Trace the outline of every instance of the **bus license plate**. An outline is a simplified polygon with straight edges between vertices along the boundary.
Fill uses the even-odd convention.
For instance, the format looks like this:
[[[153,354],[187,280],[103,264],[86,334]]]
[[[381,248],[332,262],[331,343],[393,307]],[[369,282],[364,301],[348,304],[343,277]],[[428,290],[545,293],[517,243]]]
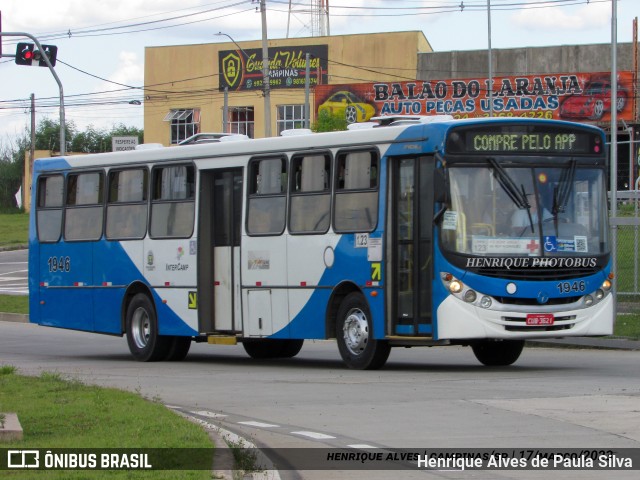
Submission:
[[[554,314],[527,314],[526,321],[526,325],[531,326],[535,326],[554,325]]]

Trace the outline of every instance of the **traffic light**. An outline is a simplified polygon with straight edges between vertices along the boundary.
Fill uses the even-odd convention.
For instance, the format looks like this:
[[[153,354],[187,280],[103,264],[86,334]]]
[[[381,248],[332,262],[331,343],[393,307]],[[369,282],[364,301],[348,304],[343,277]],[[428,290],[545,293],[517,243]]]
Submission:
[[[18,43],[16,50],[15,63],[19,65],[31,65],[34,57],[34,44],[30,43]]]
[[[22,42],[17,44],[15,59],[15,63],[19,65],[25,65],[30,66],[34,65],[39,66],[47,66],[46,62],[43,57],[43,51],[47,56],[52,66],[55,66],[57,53],[57,46],[49,45],[42,45],[42,51],[38,50],[33,43],[26,43]]]

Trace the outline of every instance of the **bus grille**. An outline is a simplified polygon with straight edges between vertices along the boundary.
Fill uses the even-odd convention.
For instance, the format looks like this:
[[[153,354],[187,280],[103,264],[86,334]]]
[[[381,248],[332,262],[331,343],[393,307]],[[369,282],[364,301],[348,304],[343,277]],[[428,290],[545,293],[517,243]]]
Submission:
[[[500,303],[508,305],[536,306],[540,306],[540,304],[536,298],[525,298],[503,297],[495,297]],[[569,304],[574,303],[579,300],[582,296],[571,296],[569,297],[549,298],[547,302],[543,305],[565,305]]]
[[[583,277],[595,274],[602,269],[595,267],[593,268],[578,268],[550,270],[516,269],[499,269],[487,268],[471,269],[475,274],[505,279],[520,280],[524,279],[534,281],[564,280]]]

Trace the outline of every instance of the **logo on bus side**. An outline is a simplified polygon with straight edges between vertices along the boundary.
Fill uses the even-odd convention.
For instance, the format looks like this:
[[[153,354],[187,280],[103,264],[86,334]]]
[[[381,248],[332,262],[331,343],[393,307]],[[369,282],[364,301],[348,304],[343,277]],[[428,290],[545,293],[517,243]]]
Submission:
[[[154,255],[152,250],[149,250],[147,254],[146,269],[148,271],[153,271],[155,270],[154,259]]]
[[[248,270],[270,270],[270,259],[268,251],[248,251]]]

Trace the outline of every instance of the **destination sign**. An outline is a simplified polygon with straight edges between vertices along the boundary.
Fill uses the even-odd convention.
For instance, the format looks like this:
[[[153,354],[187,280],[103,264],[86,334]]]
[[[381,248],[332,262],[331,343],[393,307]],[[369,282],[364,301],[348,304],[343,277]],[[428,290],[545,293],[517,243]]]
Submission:
[[[563,128],[558,130],[548,129],[542,130],[529,128],[525,125],[518,127],[513,126],[470,129],[468,127],[463,130],[455,130],[450,133],[447,143],[447,153],[500,154],[524,153],[535,154],[603,154],[603,148],[601,139],[597,133]]]

